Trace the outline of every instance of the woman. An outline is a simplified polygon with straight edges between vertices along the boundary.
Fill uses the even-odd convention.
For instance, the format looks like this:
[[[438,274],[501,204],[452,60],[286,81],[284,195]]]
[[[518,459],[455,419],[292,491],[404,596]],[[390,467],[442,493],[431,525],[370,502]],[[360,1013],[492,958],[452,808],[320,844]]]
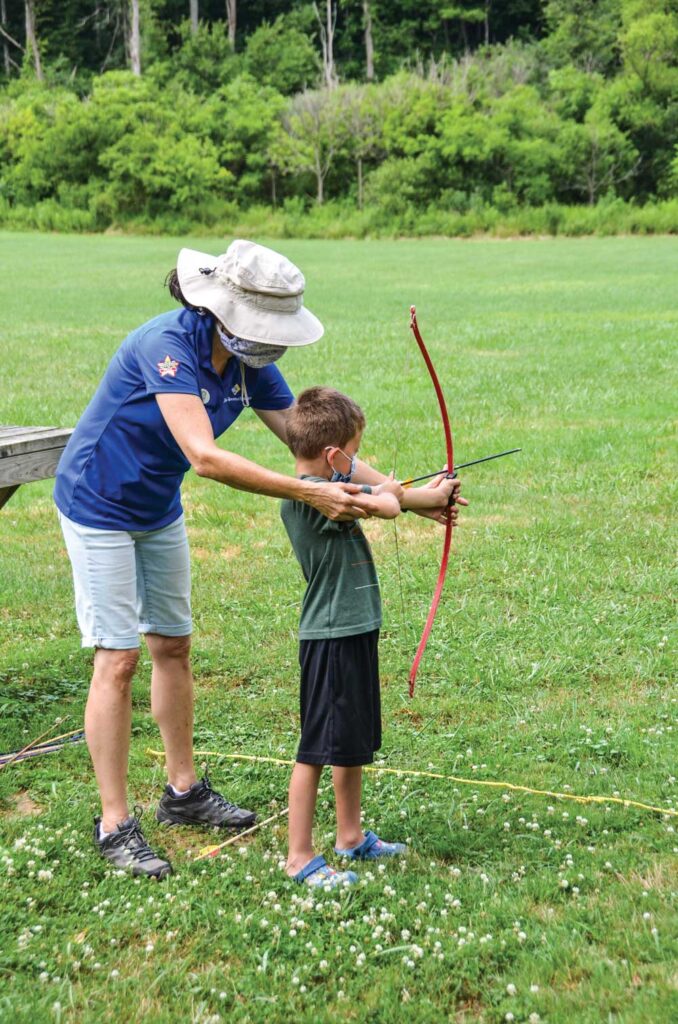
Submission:
[[[102,800],[102,815],[95,819],[94,844],[102,856],[137,875],[164,877],[173,869],[146,844],[137,815],[130,815],[127,800],[127,768],[131,722],[131,683],[138,659],[139,633],[144,633],[152,660],[151,705],[164,742],[169,779],[155,816],[162,822],[238,828],[252,824],[255,814],[237,807],[213,790],[207,778],[198,781],[193,764],[193,683],[189,660],[191,625],[189,553],[180,495],[182,477],[191,466],[200,475],[245,491],[306,502],[333,520],[367,516],[370,501],[354,483],[313,483],[272,472],[240,456],[219,448],[215,441],[248,405],[284,443],[286,413],[294,398],[275,363],[289,347],[313,344],[324,334],[320,321],[303,306],[304,276],[281,254],[248,241],[236,240],[220,258],[183,248],[167,283],[183,308],[158,316],[130,334],[115,354],[95,395],[77,425],[59,464],[54,495],[73,571],[77,614],[83,646],[95,648],[93,676],[85,714],[85,732]],[[361,464],[355,479],[375,483],[385,477]]]

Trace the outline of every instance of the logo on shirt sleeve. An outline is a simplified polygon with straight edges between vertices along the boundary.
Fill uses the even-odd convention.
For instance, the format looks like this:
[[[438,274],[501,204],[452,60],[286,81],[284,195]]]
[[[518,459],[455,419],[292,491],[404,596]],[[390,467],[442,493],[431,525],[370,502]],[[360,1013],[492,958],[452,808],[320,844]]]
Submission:
[[[164,378],[168,376],[175,377],[180,364],[178,360],[171,358],[168,353],[163,361],[161,361],[156,364],[158,368],[161,377]]]

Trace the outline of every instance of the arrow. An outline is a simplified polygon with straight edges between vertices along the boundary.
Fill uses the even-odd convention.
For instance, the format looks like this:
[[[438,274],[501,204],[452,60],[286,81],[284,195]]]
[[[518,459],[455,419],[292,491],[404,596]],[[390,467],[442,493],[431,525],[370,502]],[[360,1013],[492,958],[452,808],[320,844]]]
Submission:
[[[500,458],[521,451],[521,447],[509,450],[465,463],[453,466],[453,473],[456,474],[458,470],[474,465]],[[414,478],[409,478],[400,482],[403,487],[408,487],[415,483],[432,478],[436,476],[448,474],[449,470],[447,468],[435,472]]]

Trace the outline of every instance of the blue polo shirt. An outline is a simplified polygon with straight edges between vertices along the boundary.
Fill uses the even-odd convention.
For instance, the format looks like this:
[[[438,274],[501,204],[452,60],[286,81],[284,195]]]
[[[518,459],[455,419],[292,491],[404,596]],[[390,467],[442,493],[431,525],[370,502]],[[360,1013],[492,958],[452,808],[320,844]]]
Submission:
[[[95,394],[80,419],[64,451],[57,469],[54,499],[63,515],[84,526],[110,530],[153,530],[168,525],[181,515],[180,485],[190,465],[167,427],[154,395],[159,394],[189,394],[201,397],[216,439],[238,418],[246,403],[259,410],[284,410],[293,403],[293,395],[275,364],[257,370],[245,366],[232,355],[221,378],[214,370],[211,360],[214,317],[182,308],[156,317],[130,334],[115,353]]]

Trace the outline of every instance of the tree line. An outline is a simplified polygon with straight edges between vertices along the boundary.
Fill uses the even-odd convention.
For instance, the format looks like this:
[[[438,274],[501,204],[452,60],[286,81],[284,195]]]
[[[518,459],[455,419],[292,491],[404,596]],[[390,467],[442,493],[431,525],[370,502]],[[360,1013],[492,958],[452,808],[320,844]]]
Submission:
[[[24,1],[23,5],[0,0],[0,36],[3,58],[0,91],[0,219],[3,223],[98,230],[113,224],[157,225],[166,229],[220,225],[247,210],[281,209],[293,215],[329,204],[340,220],[348,210],[362,211],[374,228],[424,215],[435,231],[437,218],[572,206],[667,204],[674,200],[678,183],[678,7],[676,0],[441,0],[324,0],[312,4],[279,0],[192,0]]]

